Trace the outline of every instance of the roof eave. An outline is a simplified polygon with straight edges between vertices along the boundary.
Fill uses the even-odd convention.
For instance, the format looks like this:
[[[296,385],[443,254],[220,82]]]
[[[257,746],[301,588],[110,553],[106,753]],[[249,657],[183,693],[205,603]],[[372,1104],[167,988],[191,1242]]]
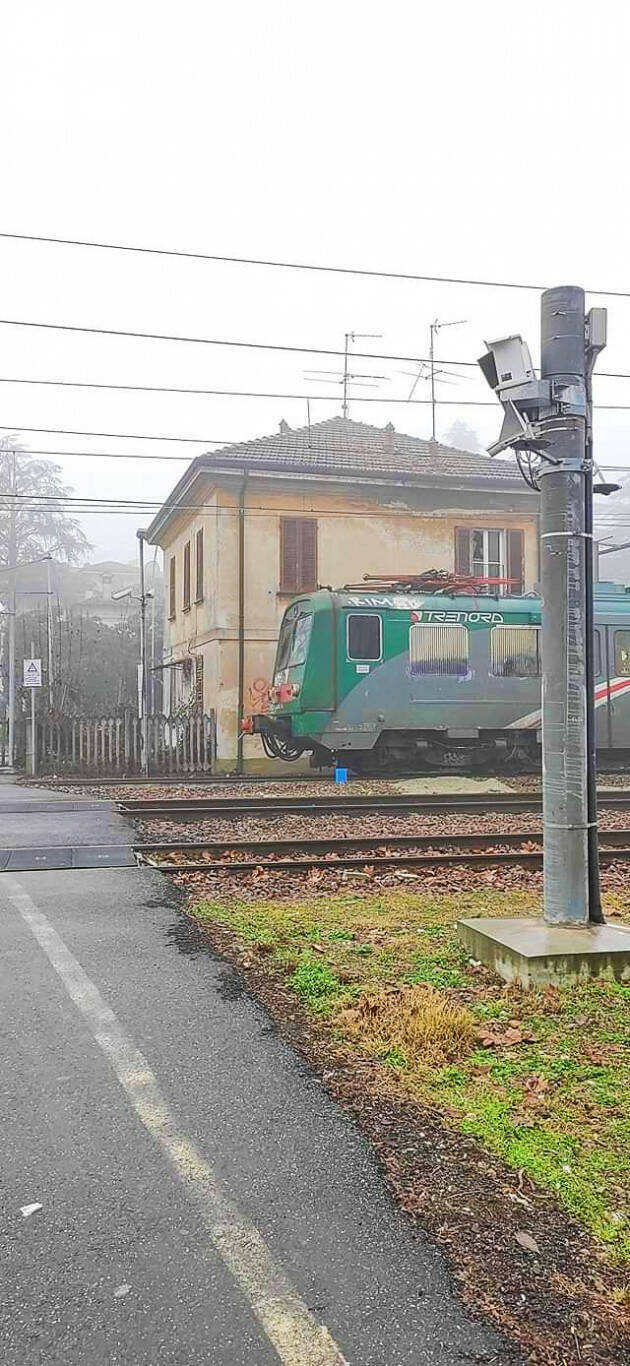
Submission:
[[[192,464],[178,483],[166,503],[158,512],[147,529],[146,539],[151,543],[156,543],[171,521],[187,508],[182,500],[201,476],[249,475],[252,479],[260,475],[272,480],[297,480],[319,484],[364,484],[368,480],[373,486],[403,488],[443,488],[473,492],[518,493],[529,499],[537,496],[521,482],[510,476],[504,480],[494,475],[490,483],[485,475],[448,474],[428,471],[424,474],[406,471],[394,471],[387,473],[382,471],[358,470],[354,467],[340,467],[335,471],[307,468],[287,464],[281,468],[270,462],[237,460],[224,461],[199,456]]]

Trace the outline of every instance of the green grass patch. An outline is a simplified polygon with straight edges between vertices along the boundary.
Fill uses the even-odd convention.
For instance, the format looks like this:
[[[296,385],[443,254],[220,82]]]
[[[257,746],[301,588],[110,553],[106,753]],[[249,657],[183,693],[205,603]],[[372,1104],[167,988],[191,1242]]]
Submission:
[[[292,902],[202,902],[192,908],[198,920],[221,924],[283,977],[307,1011],[320,1018],[334,1041],[381,1064],[385,1086],[393,1074],[410,1095],[442,1113],[448,1123],[476,1139],[490,1152],[546,1189],[599,1240],[611,1260],[630,1265],[630,987],[614,982],[594,982],[573,987],[526,990],[508,986],[469,961],[455,934],[456,919],[476,915],[537,915],[537,897],[524,891],[506,894],[489,890],[446,897],[396,892],[350,894]],[[533,1041],[500,1042],[514,1020]],[[630,897],[618,892],[610,902],[630,920]],[[484,1031],[499,1038],[490,1048],[481,1044]]]

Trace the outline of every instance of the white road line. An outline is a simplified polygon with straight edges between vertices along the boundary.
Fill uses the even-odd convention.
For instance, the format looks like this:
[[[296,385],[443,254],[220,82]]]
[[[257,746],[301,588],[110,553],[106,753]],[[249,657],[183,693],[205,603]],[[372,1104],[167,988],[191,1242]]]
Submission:
[[[5,873],[2,887],[41,947],[105,1055],[140,1120],[162,1150],[200,1212],[211,1241],[241,1289],[284,1366],[348,1366],[327,1328],[317,1323],[272,1256],[257,1228],[242,1215],[234,1203],[223,1193],[208,1163],[177,1126],[161,1093],[155,1075],[93,983],[46,916],[38,908],[17,879]]]

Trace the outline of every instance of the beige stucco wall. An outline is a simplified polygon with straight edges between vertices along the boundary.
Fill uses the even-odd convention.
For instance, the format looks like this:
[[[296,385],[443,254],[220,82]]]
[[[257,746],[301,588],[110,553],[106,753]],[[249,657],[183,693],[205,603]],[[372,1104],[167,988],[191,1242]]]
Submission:
[[[508,510],[497,498],[491,514],[471,503],[471,494],[449,495],[449,511],[421,504],[439,501],[439,493],[375,489],[369,498],[359,487],[301,489],[292,483],[250,481],[245,492],[245,712],[260,709],[260,695],[271,676],[279,623],[289,598],[279,593],[279,531],[281,515],[315,516],[318,524],[318,582],[335,586],[362,579],[364,574],[404,574],[432,568],[454,569],[455,527],[463,525],[524,529],[525,590],[531,590],[537,578],[538,551],[535,511]],[[214,488],[208,475],[205,487],[196,486],[194,502],[204,504],[203,512],[182,513],[164,540],[165,609],[168,613],[169,560],[173,552],[177,558],[177,609],[174,621],[166,623],[165,648],[173,659],[202,651],[204,658],[204,708],[217,714],[217,755],[220,768],[233,768],[236,756],[238,683],[238,486]],[[191,587],[195,591],[195,533],[204,526],[204,601],[183,612],[183,544],[191,538]],[[261,764],[262,752],[258,739],[246,739],[244,753],[249,766]]]

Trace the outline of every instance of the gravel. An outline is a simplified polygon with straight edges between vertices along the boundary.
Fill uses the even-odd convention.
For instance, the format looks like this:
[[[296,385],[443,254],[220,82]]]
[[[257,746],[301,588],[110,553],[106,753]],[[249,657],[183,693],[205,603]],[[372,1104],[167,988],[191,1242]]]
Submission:
[[[282,814],[263,818],[254,813],[206,820],[174,821],[163,818],[145,820],[136,814],[133,825],[144,842],[220,842],[224,840],[303,839],[312,838],[328,839],[369,837],[381,842],[399,835],[434,836],[442,841],[450,834],[498,834],[512,832],[540,833],[542,829],[541,817],[535,813],[441,813],[344,815]],[[601,830],[622,830],[630,827],[630,811],[607,809],[600,813],[599,826]]]

